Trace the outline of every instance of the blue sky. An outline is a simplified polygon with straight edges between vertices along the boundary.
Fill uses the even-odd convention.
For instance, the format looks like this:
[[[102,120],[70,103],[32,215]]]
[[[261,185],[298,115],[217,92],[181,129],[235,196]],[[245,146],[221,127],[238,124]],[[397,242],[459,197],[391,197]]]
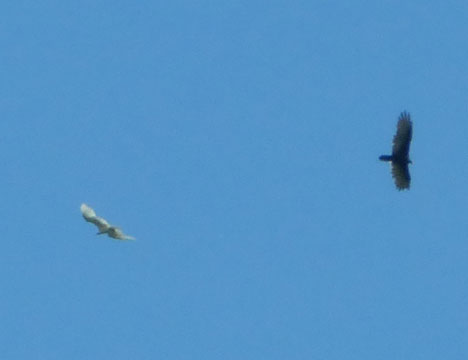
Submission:
[[[0,358],[5,359],[396,359],[466,359],[468,330],[468,226],[466,221],[468,160],[468,48],[466,44],[468,5],[465,1],[137,1],[71,1],[4,1],[0,6],[1,79],[0,86],[0,135],[2,246],[0,257]],[[388,165],[378,161],[378,155],[389,152],[399,113],[408,109],[414,122],[412,188],[404,193],[395,190]],[[124,243],[95,235],[96,229],[82,219],[78,208],[83,201],[138,240]]]

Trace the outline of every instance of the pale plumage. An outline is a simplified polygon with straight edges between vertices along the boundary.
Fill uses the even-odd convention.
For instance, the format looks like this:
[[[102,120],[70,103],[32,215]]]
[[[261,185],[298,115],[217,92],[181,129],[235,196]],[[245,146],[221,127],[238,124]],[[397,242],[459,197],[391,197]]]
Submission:
[[[106,233],[109,235],[107,236],[120,240],[135,240],[135,238],[124,234],[121,229],[115,226],[110,225],[106,220],[101,217],[97,216],[93,209],[87,205],[83,203],[80,208],[82,214],[85,220],[94,224],[98,227],[99,232],[97,233],[98,235]]]

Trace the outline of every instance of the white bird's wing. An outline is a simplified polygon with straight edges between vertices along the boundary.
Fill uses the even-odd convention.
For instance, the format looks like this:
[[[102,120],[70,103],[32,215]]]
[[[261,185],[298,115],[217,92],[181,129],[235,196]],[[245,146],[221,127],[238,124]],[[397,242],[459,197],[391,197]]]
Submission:
[[[98,228],[100,232],[107,232],[108,230],[111,226],[106,220],[101,217],[100,217],[97,216],[92,219],[89,221],[95,224]]]
[[[124,234],[121,229],[120,229],[116,227],[111,227],[109,230],[108,235],[113,238],[120,240],[136,240],[134,237],[127,235]]]
[[[96,214],[92,208],[83,203],[80,207],[81,212],[86,221],[90,221],[90,219],[96,217]]]
[[[101,217],[97,216],[93,209],[85,204],[82,204],[80,208],[80,209],[85,220],[94,224],[97,226],[100,232],[105,232],[109,230],[110,226],[110,225],[106,220]]]

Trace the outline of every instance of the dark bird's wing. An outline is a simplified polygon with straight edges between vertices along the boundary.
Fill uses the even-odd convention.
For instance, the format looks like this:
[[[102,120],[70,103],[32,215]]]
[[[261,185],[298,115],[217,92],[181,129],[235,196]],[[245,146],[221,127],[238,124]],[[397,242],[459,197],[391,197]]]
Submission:
[[[404,112],[400,115],[397,127],[397,132],[393,140],[393,146],[392,153],[393,157],[401,159],[407,159],[409,154],[410,144],[412,137],[412,124],[410,116],[407,112]]]
[[[399,161],[393,161],[392,164],[392,175],[394,179],[396,187],[400,190],[409,189],[411,180],[409,171],[407,163],[397,162]]]

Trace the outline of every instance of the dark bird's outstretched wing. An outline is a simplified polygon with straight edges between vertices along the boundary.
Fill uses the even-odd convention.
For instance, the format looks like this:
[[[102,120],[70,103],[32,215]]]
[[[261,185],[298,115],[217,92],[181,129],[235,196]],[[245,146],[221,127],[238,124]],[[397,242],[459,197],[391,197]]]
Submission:
[[[393,143],[392,156],[396,159],[401,159],[407,160],[409,152],[411,139],[412,139],[412,124],[410,116],[407,112],[404,112],[400,115],[397,127],[397,132],[393,139]]]
[[[397,125],[397,132],[393,139],[392,160],[392,173],[396,187],[400,190],[409,189],[411,178],[409,173],[408,164],[410,162],[409,157],[409,152],[412,135],[412,124],[410,116],[407,112],[402,112]]]
[[[400,190],[409,189],[411,179],[407,163],[403,163],[394,161],[392,161],[392,175],[394,179],[396,187]]]

